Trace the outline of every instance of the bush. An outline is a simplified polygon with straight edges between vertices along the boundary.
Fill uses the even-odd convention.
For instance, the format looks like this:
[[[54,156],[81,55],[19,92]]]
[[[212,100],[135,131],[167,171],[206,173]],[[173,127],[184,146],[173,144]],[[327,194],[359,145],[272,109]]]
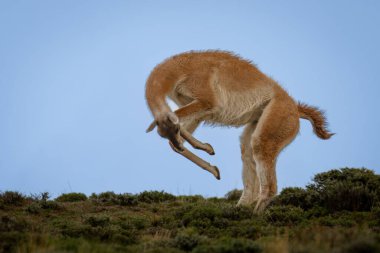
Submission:
[[[228,235],[232,237],[239,238],[255,239],[259,238],[262,233],[262,228],[264,228],[268,226],[259,223],[255,217],[255,219],[245,220],[240,222],[234,226],[230,226],[226,232],[225,230],[225,235]]]
[[[337,182],[336,184],[332,184],[326,187],[324,191],[320,193],[322,203],[328,210],[335,211],[345,210],[354,211],[369,211],[374,204],[374,200],[376,196],[375,193],[370,191],[366,186],[360,185],[355,185],[350,183],[342,182]]]
[[[49,200],[45,201],[43,201],[43,200],[39,202],[40,207],[43,209],[56,210],[60,210],[64,209],[62,205],[61,204],[54,201]]]
[[[55,199],[56,201],[61,202],[74,202],[83,201],[87,200],[87,196],[85,194],[81,193],[77,193],[73,192],[74,193],[66,193],[61,195]]]
[[[312,190],[306,190],[302,188],[296,187],[287,187],[289,188],[284,188],[279,195],[275,197],[271,204],[272,205],[291,205],[302,208],[306,210],[313,207],[315,203],[315,202],[318,197],[316,192]]]
[[[27,230],[29,225],[25,219],[14,216],[4,215],[0,217],[0,232],[23,232]]]
[[[10,191],[6,191],[2,193],[0,193],[0,206],[20,206],[24,204],[26,199],[25,196],[18,192]]]
[[[209,203],[208,205],[196,205],[191,208],[187,211],[186,210],[182,218],[182,224],[185,226],[192,226],[200,228],[207,228],[211,226],[219,225],[221,224],[217,224],[220,222],[220,218],[222,218],[222,214],[221,209]]]
[[[117,204],[117,194],[111,191],[107,191],[109,192],[105,192],[97,194],[93,193],[90,197],[90,199],[98,203],[107,204]]]
[[[225,238],[227,239],[222,239],[212,243],[208,244],[203,244],[195,248],[192,252],[197,253],[257,253],[262,252],[261,248],[255,243],[253,241],[244,239],[239,239]]]
[[[147,219],[147,218],[139,216],[128,216],[126,217],[122,217],[119,222],[119,225],[124,229],[128,229],[141,230],[149,226],[150,224],[150,223]]]
[[[201,236],[191,231],[184,231],[184,232],[177,234],[173,241],[173,246],[187,252],[192,251],[203,239]]]
[[[241,196],[243,191],[242,190],[234,189],[225,194],[225,198],[230,201],[237,201],[239,200]]]
[[[132,206],[137,205],[138,201],[136,196],[131,194],[126,193],[124,194],[120,194],[117,196],[118,202],[119,205],[124,206]]]
[[[113,240],[120,243],[125,245],[129,245],[138,243],[139,239],[139,234],[134,230],[121,230],[113,236]]]
[[[194,203],[203,201],[205,200],[203,196],[199,195],[195,195],[191,196],[181,195],[183,196],[178,196],[177,199],[184,202]]]
[[[157,203],[161,202],[172,201],[176,199],[176,198],[174,195],[167,193],[163,191],[145,191],[137,195],[137,200],[141,202],[150,203]]]
[[[109,192],[105,192],[98,194],[93,193],[90,197],[91,200],[101,204],[112,205],[130,206],[137,205],[137,197],[134,195],[127,193],[121,194],[117,194],[111,191],[107,191]]]
[[[39,203],[34,202],[30,204],[26,209],[27,212],[33,214],[38,214],[40,213],[42,209]]]
[[[252,217],[254,213],[252,207],[240,206],[236,206],[235,204],[233,205],[229,205],[221,207],[222,217],[226,218],[230,220],[240,220],[253,218]]]
[[[292,205],[307,210],[313,209],[311,216],[318,216],[317,212],[321,212],[320,214],[332,213],[345,210],[352,211],[370,211],[372,207],[380,204],[380,176],[373,173],[373,171],[366,169],[344,168],[340,170],[332,170],[327,172],[316,174],[312,183],[306,186],[306,189],[295,187],[286,188],[272,201],[271,206],[275,206]]]
[[[110,217],[102,215],[98,216],[91,216],[87,218],[85,222],[92,226],[93,227],[104,227],[110,225]]]
[[[317,174],[313,180],[315,182],[307,186],[308,190],[317,192],[318,198],[315,204],[326,207],[329,212],[342,211],[340,210],[357,211],[370,211],[372,207],[380,202],[380,176],[373,173],[373,171],[366,169],[344,168],[340,170],[333,170],[323,173]]]
[[[269,222],[271,222],[277,225],[294,225],[299,223],[305,219],[305,214],[303,209],[299,207],[289,206],[272,206],[266,210],[264,214],[265,216],[265,220]]]

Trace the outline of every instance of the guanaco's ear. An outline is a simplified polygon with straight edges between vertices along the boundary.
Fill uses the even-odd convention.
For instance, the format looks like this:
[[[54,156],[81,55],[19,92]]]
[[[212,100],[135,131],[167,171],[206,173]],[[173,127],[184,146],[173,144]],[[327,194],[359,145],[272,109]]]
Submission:
[[[157,126],[157,122],[154,120],[149,126],[147,130],[146,129],[146,133],[150,132]]]
[[[168,117],[168,118],[172,123],[176,125],[179,124],[179,120],[177,116],[173,113],[169,113],[167,117]]]

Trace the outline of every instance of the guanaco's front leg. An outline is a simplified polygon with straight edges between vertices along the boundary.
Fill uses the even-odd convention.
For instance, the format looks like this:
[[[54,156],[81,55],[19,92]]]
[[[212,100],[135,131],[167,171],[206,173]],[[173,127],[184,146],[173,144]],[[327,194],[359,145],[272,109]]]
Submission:
[[[167,124],[167,125],[171,127],[169,131],[165,131],[165,133],[158,133],[163,137],[167,137],[178,150],[183,150],[183,146],[182,143],[184,142],[179,140],[180,136],[184,138],[188,143],[196,149],[199,149],[204,151],[211,155],[215,154],[213,147],[209,143],[204,143],[198,140],[189,132],[184,128],[180,126],[178,130],[178,123],[174,124],[174,120],[172,115],[168,114],[168,118],[166,121],[171,124]],[[191,117],[200,118],[208,113],[206,107],[200,102],[194,99],[194,101],[178,109],[173,113],[179,118],[176,120],[182,121],[187,119],[185,118]],[[156,120],[151,123],[146,132],[152,131],[157,125],[157,121]],[[177,126],[177,131],[172,130]],[[159,130],[163,130],[163,126]],[[165,126],[166,124],[162,124]],[[162,122],[165,123],[165,121]]]
[[[206,143],[203,143],[198,140],[190,133],[185,129],[182,126],[180,129],[180,135],[192,146],[196,149],[199,149],[204,151],[211,155],[214,155],[215,153],[213,148],[210,144]]]
[[[190,117],[193,118],[200,118],[205,116],[208,112],[208,108],[198,100],[195,100],[190,103],[180,108],[174,112],[180,120],[181,121],[185,120]],[[199,149],[204,151],[211,155],[215,154],[213,147],[209,144],[208,143],[204,143],[196,139],[192,134],[182,127],[180,129],[180,135],[192,146],[196,149]]]
[[[203,169],[210,172],[210,173],[214,175],[216,179],[220,180],[220,173],[218,168],[205,161],[187,149],[188,148],[183,147],[183,151],[178,150],[169,140],[169,143],[172,149],[176,152],[180,154],[188,159]]]

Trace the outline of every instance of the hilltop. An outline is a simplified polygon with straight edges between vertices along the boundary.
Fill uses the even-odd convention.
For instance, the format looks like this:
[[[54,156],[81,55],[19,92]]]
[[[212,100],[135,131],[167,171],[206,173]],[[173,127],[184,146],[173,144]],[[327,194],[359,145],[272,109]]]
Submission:
[[[315,175],[312,182],[304,188],[291,187],[283,189],[263,214],[254,214],[251,207],[236,207],[236,203],[242,192],[238,190],[229,191],[224,198],[205,198],[201,196],[176,196],[160,191],[148,191],[137,194],[106,192],[89,196],[81,193],[67,193],[51,200],[48,193],[26,196],[18,192],[4,191],[0,193],[0,252],[47,252],[52,253],[75,252],[132,252],[169,253],[192,252],[198,253],[293,252],[343,252],[380,252],[380,176],[368,169],[344,168]]]

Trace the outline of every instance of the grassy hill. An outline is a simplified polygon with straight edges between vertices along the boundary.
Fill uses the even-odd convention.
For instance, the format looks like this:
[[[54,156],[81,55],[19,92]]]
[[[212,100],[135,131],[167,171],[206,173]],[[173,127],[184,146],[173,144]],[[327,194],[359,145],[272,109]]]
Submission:
[[[51,201],[48,193],[31,196],[25,196],[17,192],[4,191],[0,193],[0,252],[47,252],[52,253],[75,252],[139,252],[164,253],[194,252],[198,253],[293,252],[346,252],[351,253],[380,252],[380,176],[367,169],[346,168],[317,174],[312,183],[303,188],[285,188],[275,199],[263,214],[254,214],[252,208],[235,206],[242,191],[234,190],[226,194],[225,198],[205,198],[201,196],[176,196],[163,192],[154,191],[137,194],[117,194],[109,192],[87,196],[81,193],[67,193]]]

